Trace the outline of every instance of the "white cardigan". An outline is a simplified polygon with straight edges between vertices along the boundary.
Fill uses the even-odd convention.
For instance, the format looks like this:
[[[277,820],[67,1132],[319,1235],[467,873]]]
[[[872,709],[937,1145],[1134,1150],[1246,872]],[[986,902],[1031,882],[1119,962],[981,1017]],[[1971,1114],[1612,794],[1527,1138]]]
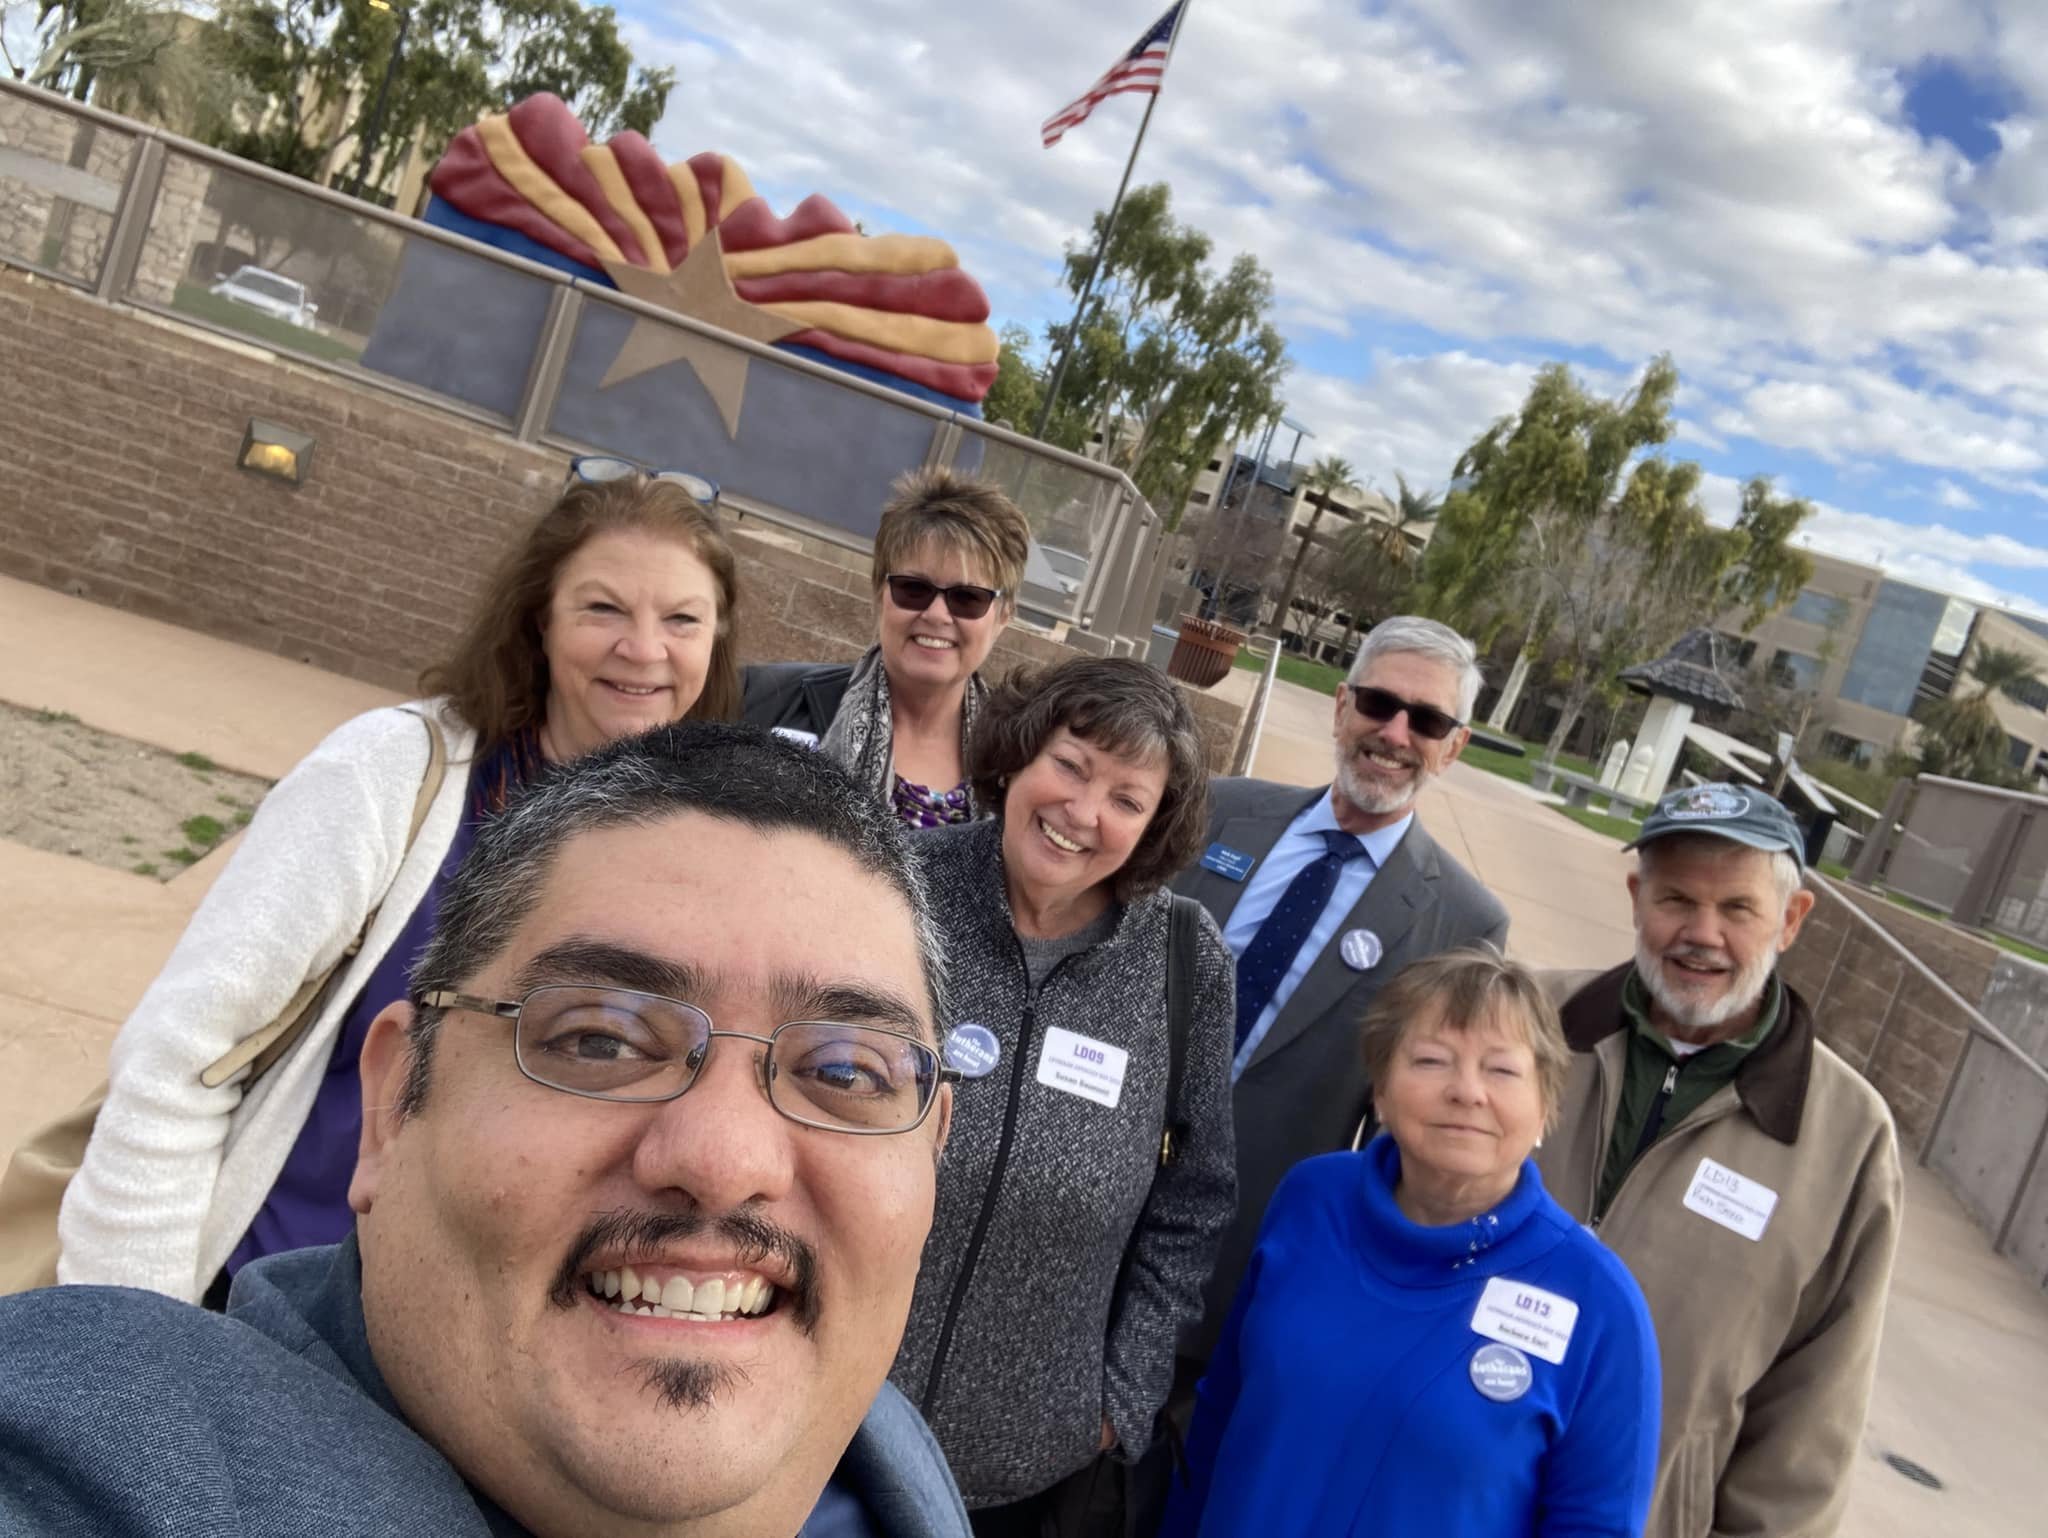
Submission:
[[[59,1281],[140,1287],[197,1302],[266,1200],[309,1115],[347,1009],[405,925],[439,870],[461,821],[476,737],[439,700],[371,711],[339,727],[270,791],[168,960],[118,1034],[111,1050],[108,1097],[59,1212]],[[377,921],[319,1015],[289,1054],[244,1095],[245,1076],[216,1089],[202,1087],[200,1071],[278,1015],[307,978],[334,964],[381,901]],[[449,770],[409,855],[405,844],[430,752],[423,711],[433,711],[447,737]]]

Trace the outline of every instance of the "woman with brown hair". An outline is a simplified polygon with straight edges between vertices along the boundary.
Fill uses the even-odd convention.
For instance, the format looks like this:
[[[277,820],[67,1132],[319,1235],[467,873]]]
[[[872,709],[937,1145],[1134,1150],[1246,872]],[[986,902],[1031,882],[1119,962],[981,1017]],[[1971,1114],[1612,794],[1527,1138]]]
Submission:
[[[879,641],[855,664],[774,663],[745,669],[744,719],[821,748],[889,803],[906,826],[918,828],[965,822],[988,811],[965,772],[969,745],[988,692],[978,673],[1014,612],[1031,536],[1027,521],[997,486],[943,466],[909,473],[898,480],[875,533],[872,569]]]
[[[353,1225],[346,1197],[361,1125],[357,1057],[370,1020],[407,992],[407,972],[431,932],[439,893],[486,817],[541,768],[684,716],[730,720],[738,711],[735,565],[715,518],[716,488],[681,472],[646,473],[621,459],[579,458],[562,494],[490,577],[452,654],[422,675],[426,699],[365,714],[338,728],[270,792],[161,973],[122,1028],[112,1050],[108,1096],[58,1218],[60,1281],[139,1286],[197,1302],[248,1261],[282,1250],[339,1241]],[[208,1084],[201,1074],[280,1016],[308,980],[332,972],[330,987],[290,1052],[251,1087],[245,1073]]]
[[[1229,1076],[1234,995],[1232,958],[1212,917],[1166,885],[1200,853],[1208,821],[1208,779],[1198,727],[1176,684],[1137,659],[1082,659],[1015,673],[994,689],[970,758],[974,786],[993,816],[910,840],[947,953],[950,999],[959,1012],[947,1056],[972,1082],[957,1090],[936,1209],[893,1380],[920,1407],[955,1473],[980,1538],[1121,1530],[1122,1470],[1146,1452],[1170,1384],[1177,1336],[1196,1318],[1217,1247],[1236,1207]]]

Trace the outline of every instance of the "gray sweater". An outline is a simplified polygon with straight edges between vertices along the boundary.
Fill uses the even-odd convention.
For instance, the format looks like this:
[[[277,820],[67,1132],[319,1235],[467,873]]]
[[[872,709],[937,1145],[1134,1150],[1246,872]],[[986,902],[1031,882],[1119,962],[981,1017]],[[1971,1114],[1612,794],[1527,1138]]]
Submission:
[[[1106,939],[1059,962],[1033,996],[1005,891],[999,819],[923,833],[911,840],[945,941],[955,1015],[993,1031],[1002,1051],[991,1074],[959,1085],[939,1182],[936,1212],[893,1381],[925,1412],[970,1507],[1012,1502],[1047,1488],[1093,1459],[1105,1414],[1126,1457],[1143,1452],[1170,1386],[1177,1335],[1197,1314],[1218,1243],[1236,1208],[1229,1079],[1235,968],[1215,921],[1202,913],[1180,1101],[1171,1122],[1184,1128],[1174,1165],[1158,1166],[1170,1070],[1165,1000],[1170,898],[1163,890],[1128,904]],[[1053,1029],[1129,1053],[1115,1108],[1039,1081],[1040,1063]]]

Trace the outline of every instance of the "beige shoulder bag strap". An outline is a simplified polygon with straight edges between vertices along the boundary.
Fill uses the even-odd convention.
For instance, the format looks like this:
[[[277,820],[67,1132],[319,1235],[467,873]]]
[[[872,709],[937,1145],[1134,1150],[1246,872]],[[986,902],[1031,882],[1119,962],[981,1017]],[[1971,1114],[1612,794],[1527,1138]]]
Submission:
[[[246,1067],[250,1069],[245,1090],[285,1056],[322,1011],[332,986],[361,949],[381,911],[382,901],[369,912],[360,930],[330,968],[307,979],[275,1019],[231,1049],[199,1075],[202,1085],[212,1089],[230,1081]],[[433,802],[445,780],[447,757],[445,736],[436,721],[422,715],[430,740],[429,762],[418,792],[400,865],[411,852]]]

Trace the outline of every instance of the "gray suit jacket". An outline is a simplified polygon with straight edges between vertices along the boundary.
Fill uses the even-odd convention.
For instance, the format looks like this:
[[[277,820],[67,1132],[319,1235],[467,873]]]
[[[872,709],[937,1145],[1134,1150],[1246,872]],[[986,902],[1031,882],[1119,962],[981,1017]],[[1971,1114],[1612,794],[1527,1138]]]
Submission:
[[[1501,903],[1434,841],[1417,819],[1338,930],[1369,929],[1382,941],[1382,960],[1365,973],[1351,970],[1333,944],[1320,954],[1265,1036],[1234,1089],[1238,1191],[1238,1214],[1223,1243],[1206,1295],[1202,1325],[1182,1345],[1183,1354],[1206,1361],[1255,1245],[1267,1202],[1283,1175],[1302,1159],[1347,1147],[1369,1102],[1358,1027],[1379,985],[1412,961],[1478,941],[1504,946],[1509,920]],[[1209,840],[1262,860],[1298,814],[1328,792],[1250,779],[1213,780]],[[1175,889],[1202,902],[1223,928],[1249,883],[1233,881],[1196,863],[1177,878]]]

